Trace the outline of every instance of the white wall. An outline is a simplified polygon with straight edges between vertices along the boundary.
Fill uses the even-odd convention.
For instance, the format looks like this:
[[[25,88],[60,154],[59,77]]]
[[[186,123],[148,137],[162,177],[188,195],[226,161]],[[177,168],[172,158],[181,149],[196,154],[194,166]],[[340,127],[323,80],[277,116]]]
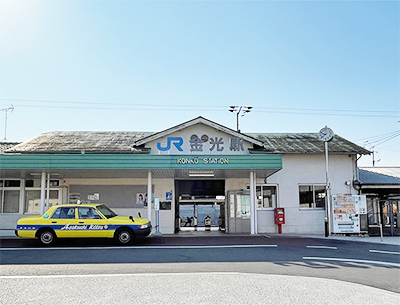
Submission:
[[[299,193],[298,188],[299,184],[325,184],[326,180],[325,175],[325,156],[321,155],[299,155],[282,155],[282,169],[266,179],[268,183],[275,183],[279,185],[278,206],[285,208],[285,223],[282,227],[282,233],[319,234],[324,233],[324,228],[325,210],[299,209]],[[345,181],[349,180],[353,181],[353,158],[346,155],[333,155],[329,157],[329,180],[331,184],[332,194],[343,193],[350,193],[355,194],[355,190],[351,187],[345,185]],[[258,233],[277,233],[277,225],[272,225],[274,221],[273,211],[258,211]],[[257,183],[264,183],[260,178]]]

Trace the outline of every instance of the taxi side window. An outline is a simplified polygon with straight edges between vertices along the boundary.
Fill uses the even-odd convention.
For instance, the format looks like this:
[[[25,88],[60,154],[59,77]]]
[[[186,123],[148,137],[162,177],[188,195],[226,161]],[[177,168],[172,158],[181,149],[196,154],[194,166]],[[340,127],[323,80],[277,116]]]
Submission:
[[[79,207],[78,210],[78,214],[80,219],[101,219],[100,215],[99,215],[95,209],[91,208],[83,207]]]
[[[75,218],[75,209],[70,207],[59,207],[61,208],[57,208],[51,218],[56,219],[71,219]]]

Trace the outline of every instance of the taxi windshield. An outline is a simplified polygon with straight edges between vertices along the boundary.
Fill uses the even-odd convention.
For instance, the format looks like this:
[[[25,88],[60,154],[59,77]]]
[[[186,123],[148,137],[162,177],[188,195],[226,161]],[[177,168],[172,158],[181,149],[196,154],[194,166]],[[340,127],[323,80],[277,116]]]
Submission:
[[[109,208],[108,207],[104,205],[99,205],[101,206],[97,206],[97,209],[107,218],[111,218],[117,216],[117,214]]]

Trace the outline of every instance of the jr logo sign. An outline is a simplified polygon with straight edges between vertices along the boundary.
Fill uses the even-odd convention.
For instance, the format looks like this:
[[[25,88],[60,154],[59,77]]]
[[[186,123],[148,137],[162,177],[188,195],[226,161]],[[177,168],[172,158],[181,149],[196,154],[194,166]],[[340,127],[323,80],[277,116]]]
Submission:
[[[157,149],[161,151],[166,151],[170,150],[171,146],[171,143],[176,147],[178,151],[183,151],[183,149],[181,147],[183,143],[183,139],[180,137],[168,137],[166,147],[162,147],[161,145],[162,144],[158,142],[157,145]]]

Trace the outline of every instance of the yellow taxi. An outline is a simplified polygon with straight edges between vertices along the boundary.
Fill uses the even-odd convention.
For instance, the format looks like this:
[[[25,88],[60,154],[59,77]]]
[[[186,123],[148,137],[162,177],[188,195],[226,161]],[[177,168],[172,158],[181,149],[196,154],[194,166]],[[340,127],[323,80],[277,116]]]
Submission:
[[[59,238],[114,238],[116,242],[122,245],[127,245],[132,243],[135,238],[143,238],[149,235],[151,231],[151,224],[149,220],[140,217],[124,216],[118,215],[108,207],[102,204],[64,204],[51,207],[47,212],[40,216],[33,216],[23,217],[18,220],[15,232],[16,235],[23,238],[36,238],[44,245],[51,245]]]

